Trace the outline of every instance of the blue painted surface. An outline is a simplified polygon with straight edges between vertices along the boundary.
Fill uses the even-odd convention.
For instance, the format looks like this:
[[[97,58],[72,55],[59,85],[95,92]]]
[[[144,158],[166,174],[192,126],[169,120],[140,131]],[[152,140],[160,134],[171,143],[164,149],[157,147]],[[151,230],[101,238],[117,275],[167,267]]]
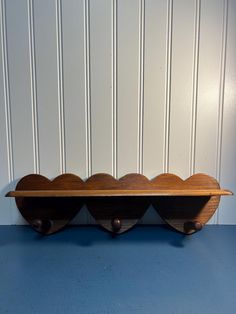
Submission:
[[[192,236],[185,237],[180,234],[161,227],[137,227],[130,232],[114,238],[109,234],[96,227],[71,227],[52,236],[42,237],[27,226],[0,226],[0,313],[50,313],[146,313],[177,314],[206,313],[236,313],[236,226],[207,226],[200,232]]]

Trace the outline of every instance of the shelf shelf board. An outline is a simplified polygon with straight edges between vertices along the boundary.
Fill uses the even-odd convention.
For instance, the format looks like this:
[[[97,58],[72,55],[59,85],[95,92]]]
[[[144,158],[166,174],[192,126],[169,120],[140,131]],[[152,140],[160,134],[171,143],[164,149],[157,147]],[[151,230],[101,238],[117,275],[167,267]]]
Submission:
[[[234,194],[231,191],[223,189],[170,189],[148,190],[128,190],[130,189],[122,190],[116,189],[104,190],[105,189],[98,190],[94,190],[89,190],[21,190],[11,191],[6,194],[7,197],[111,197],[122,196],[120,197],[129,196],[145,197],[150,196],[213,196],[230,195]]]

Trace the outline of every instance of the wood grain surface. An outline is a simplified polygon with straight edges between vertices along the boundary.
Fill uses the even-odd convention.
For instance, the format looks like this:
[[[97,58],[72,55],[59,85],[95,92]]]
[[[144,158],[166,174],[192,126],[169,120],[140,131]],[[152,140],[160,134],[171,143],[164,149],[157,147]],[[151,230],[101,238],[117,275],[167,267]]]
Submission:
[[[221,189],[218,182],[213,178],[205,174],[196,174],[183,181],[179,176],[167,173],[162,174],[150,180],[143,175],[142,174],[128,174],[118,180],[108,174],[96,174],[84,181],[76,175],[70,174],[64,174],[57,177],[52,181],[41,175],[33,174],[23,177],[18,183],[15,191],[8,192],[6,196],[11,197],[15,197],[17,206],[23,216],[36,230],[45,234],[49,234],[57,231],[64,227],[78,212],[83,204],[86,203],[88,209],[91,214],[101,226],[110,231],[116,233],[121,233],[133,227],[144,214],[150,204],[153,204],[159,215],[171,226],[182,233],[189,234],[196,232],[211,218],[218,206],[221,195],[231,195],[232,191]]]

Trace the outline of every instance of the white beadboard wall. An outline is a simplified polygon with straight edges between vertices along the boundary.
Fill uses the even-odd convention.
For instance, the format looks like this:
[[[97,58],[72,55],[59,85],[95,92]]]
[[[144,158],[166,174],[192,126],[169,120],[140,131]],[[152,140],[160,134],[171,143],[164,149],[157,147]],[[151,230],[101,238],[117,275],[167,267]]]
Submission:
[[[196,172],[205,172],[217,178],[222,186],[236,191],[236,0],[15,0],[0,0],[0,194],[0,224],[24,224],[12,199],[3,197],[13,187],[21,177],[30,173],[40,173],[51,178],[65,172],[76,173],[84,179],[97,172],[107,172],[118,178],[130,172],[140,172],[151,178],[163,172],[171,172],[185,178]],[[236,204],[235,197],[222,198],[221,206],[210,222],[221,224],[236,224]],[[160,219],[151,207],[140,223],[159,223]],[[84,208],[73,223],[94,223]]]

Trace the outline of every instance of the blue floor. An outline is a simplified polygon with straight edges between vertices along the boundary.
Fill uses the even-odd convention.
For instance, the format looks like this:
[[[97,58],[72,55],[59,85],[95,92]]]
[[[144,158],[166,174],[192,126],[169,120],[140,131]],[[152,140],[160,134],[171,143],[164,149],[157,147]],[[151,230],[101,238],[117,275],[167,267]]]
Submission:
[[[153,313],[170,314],[213,313],[236,314],[236,226],[209,226],[193,236],[185,236],[160,226],[156,227],[136,227],[131,231],[116,238],[96,227],[70,227],[52,236],[42,237],[29,227],[11,226],[0,226],[0,313],[29,314],[80,313],[84,314],[89,313],[103,314],[116,313],[142,313],[149,314]]]

